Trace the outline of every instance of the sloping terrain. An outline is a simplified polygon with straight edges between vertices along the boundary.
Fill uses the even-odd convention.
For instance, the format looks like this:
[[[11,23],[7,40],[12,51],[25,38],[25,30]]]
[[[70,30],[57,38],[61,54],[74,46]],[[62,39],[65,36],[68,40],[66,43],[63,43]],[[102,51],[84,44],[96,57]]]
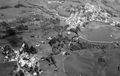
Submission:
[[[120,76],[120,51],[119,53],[120,47],[119,35],[120,33],[119,28],[120,24],[119,19],[119,4],[117,4],[118,0],[113,1],[101,0],[93,1],[95,0],[38,0],[0,0],[0,76]]]

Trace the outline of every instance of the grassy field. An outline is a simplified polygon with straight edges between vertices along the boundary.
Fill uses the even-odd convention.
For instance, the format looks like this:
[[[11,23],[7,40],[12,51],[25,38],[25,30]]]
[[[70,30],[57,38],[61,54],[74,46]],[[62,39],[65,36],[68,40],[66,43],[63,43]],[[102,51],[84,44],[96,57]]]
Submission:
[[[13,70],[15,63],[16,62],[11,62],[7,63],[0,63],[0,76],[10,76],[10,72]]]

